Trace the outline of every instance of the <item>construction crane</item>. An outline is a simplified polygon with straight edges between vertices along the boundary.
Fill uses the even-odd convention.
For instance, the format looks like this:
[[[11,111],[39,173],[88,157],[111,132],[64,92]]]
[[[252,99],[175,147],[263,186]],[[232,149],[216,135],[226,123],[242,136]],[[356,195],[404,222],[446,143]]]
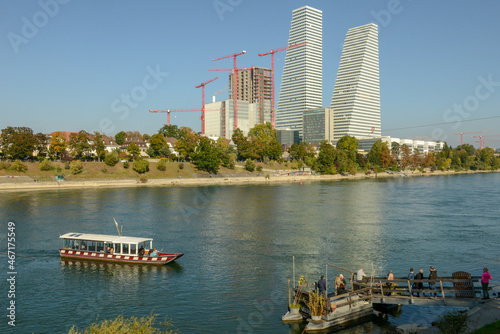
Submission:
[[[252,70],[254,68],[252,67],[248,68],[236,68],[236,72],[234,68],[223,68],[213,69],[209,69],[209,71],[231,71],[236,74],[238,71]],[[234,92],[233,96],[234,106],[234,130],[238,129],[237,128],[237,92]],[[235,75],[233,79],[235,80],[233,81],[237,81],[237,76]],[[237,83],[234,85],[237,86]]]
[[[164,110],[149,110],[149,112],[154,113],[167,113],[167,125],[171,125],[171,116],[170,118],[172,112],[192,112],[203,111],[200,109],[166,109]]]
[[[237,62],[236,57],[246,53],[247,52],[243,50],[242,52],[214,59],[211,61],[215,61],[228,58],[233,58],[233,62],[234,80],[233,98],[234,102],[234,130],[238,129],[237,128],[237,101],[238,93],[237,95],[238,85],[238,73]]]
[[[485,136],[473,136],[473,138],[480,138],[478,139],[480,140],[475,142],[479,142],[480,146],[479,149],[482,149],[483,147],[483,139],[484,141],[483,137]]]
[[[480,131],[478,132],[473,132],[459,133],[455,133],[455,135],[460,135],[461,137],[461,145],[463,145],[463,135],[466,134],[470,134],[485,133],[489,131]]]
[[[300,43],[277,49],[274,49],[266,53],[258,54],[260,56],[265,56],[271,54],[272,64],[272,93],[271,110],[272,126],[274,130],[275,126],[275,77],[274,54],[278,52],[301,46],[307,44],[307,42],[303,42],[301,43]]]
[[[205,85],[218,79],[218,77],[215,78],[210,80],[200,84],[200,85],[195,86],[195,88],[202,88],[202,114],[201,118],[202,124],[202,135],[206,134],[205,133]]]

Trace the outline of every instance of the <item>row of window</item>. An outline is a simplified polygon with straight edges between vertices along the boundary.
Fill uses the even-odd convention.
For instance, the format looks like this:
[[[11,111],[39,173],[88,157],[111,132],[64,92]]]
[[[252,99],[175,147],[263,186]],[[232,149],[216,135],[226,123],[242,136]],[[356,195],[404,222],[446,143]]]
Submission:
[[[108,242],[94,241],[84,240],[64,239],[64,248],[74,250],[95,252],[131,255],[135,255],[138,254],[137,244],[119,243]],[[140,244],[144,249],[148,246],[150,246],[147,241]]]

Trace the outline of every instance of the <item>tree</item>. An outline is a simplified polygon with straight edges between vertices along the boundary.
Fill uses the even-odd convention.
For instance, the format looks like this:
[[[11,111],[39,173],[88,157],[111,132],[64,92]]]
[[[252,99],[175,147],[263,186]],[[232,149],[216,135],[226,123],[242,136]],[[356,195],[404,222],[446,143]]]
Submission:
[[[138,145],[134,143],[130,143],[127,148],[127,152],[133,157],[139,156],[140,154],[140,149]]]
[[[70,135],[69,146],[73,151],[77,159],[81,159],[84,156],[88,155],[90,150],[91,150],[90,138],[90,134],[83,130],[82,130],[77,133],[71,133]]]
[[[337,149],[347,151],[345,152],[356,151],[359,147],[359,143],[357,139],[353,136],[346,135],[339,139],[337,143]]]
[[[368,154],[368,159],[370,163],[374,166],[377,166],[382,167],[382,143],[381,139],[379,139],[373,144],[371,149],[369,153]]]
[[[110,152],[112,153],[107,153],[104,160],[106,164],[106,165],[110,166],[114,166],[118,163],[119,159],[119,156],[117,152]]]
[[[164,145],[158,152],[159,155],[165,157],[169,157],[171,155],[171,151],[169,146],[168,145]]]
[[[257,124],[249,130],[248,138],[250,139],[252,146],[255,151],[256,158],[262,161],[264,158],[268,158],[272,160],[276,160],[280,158],[281,154],[281,146],[277,139],[277,131],[272,128],[272,124],[269,122],[261,124]]]
[[[245,169],[250,172],[253,172],[255,169],[255,162],[251,159],[247,159],[245,165]]]
[[[133,170],[140,174],[141,174],[145,173],[149,171],[149,163],[147,160],[143,159],[135,159],[133,165]]]
[[[149,134],[143,134],[142,138],[145,142],[149,140],[151,137]]]
[[[200,139],[199,135],[191,129],[187,127],[181,127],[179,131],[179,138],[175,145],[176,151],[185,159],[190,160],[197,146]]]
[[[385,168],[386,168],[394,163],[394,161],[392,158],[390,150],[387,142],[383,142],[382,145],[381,153],[381,157],[382,167]]]
[[[123,131],[119,131],[115,136],[115,140],[118,145],[123,145],[126,139],[126,133]]]
[[[0,137],[1,144],[1,148],[5,157],[12,160],[19,159],[33,158],[33,152],[35,148],[35,138],[32,129],[27,127],[10,127],[10,126],[2,130]]]
[[[60,132],[54,132],[51,137],[49,145],[49,151],[54,153],[57,157],[61,158],[63,153],[66,149],[68,146],[68,144],[66,140],[64,135]]]
[[[179,129],[177,125],[165,125],[157,132],[163,135],[164,137],[173,138],[179,139],[180,137]]]
[[[391,155],[394,161],[395,159],[395,161],[399,160],[400,150],[400,144],[397,142],[392,142],[391,145]]]
[[[41,133],[38,133],[34,135],[34,150],[38,159],[42,162],[48,155],[48,151],[47,139],[46,135]]]
[[[405,144],[404,144],[400,147],[401,157],[401,163],[403,167],[405,167],[409,165],[411,161],[411,152],[409,147]]]
[[[192,162],[196,165],[198,169],[202,170],[206,170],[207,172],[216,174],[220,166],[221,160],[220,158],[221,154],[221,150],[214,141],[206,137],[201,137],[198,144],[192,157]]]
[[[163,146],[167,145],[167,143],[164,136],[161,134],[155,134],[151,137],[150,142],[150,147],[154,152],[153,156],[155,157],[158,156],[159,152],[159,151]]]
[[[335,165],[335,161],[337,153],[334,147],[325,140],[321,142],[319,152],[318,158],[315,165],[315,169],[322,174],[337,174],[337,169]]]
[[[93,136],[92,143],[92,149],[96,152],[96,156],[100,162],[105,156],[105,146],[101,132],[95,131]]]

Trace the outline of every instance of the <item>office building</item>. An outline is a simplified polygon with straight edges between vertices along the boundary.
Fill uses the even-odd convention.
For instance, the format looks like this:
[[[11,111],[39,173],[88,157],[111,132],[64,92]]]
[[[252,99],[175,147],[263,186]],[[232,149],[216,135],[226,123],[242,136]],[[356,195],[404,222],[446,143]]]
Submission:
[[[379,72],[378,37],[378,26],[372,23],[348,30],[342,53],[337,77],[332,98],[331,107],[334,111],[334,120],[335,124],[334,135],[334,140],[338,140],[346,134],[358,138],[373,137],[377,138],[381,136],[380,101]]]
[[[326,139],[329,143],[333,141],[333,133],[334,127],[333,120],[333,110],[330,108],[316,108],[316,109],[303,110],[303,139],[301,139],[309,144],[317,145]]]
[[[289,49],[286,54],[282,80],[281,88],[277,105],[276,120],[276,128],[290,128],[298,131],[301,137],[302,133],[303,110],[322,107],[322,11],[313,8],[308,6],[304,6],[293,11],[292,16],[291,28],[289,33],[288,46],[304,42],[308,42],[306,45]]]

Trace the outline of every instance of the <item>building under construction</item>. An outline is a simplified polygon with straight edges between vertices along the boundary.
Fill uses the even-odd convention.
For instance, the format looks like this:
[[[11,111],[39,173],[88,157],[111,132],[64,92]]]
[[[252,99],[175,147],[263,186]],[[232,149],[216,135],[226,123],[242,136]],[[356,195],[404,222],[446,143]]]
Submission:
[[[238,71],[237,96],[238,101],[246,101],[251,104],[256,104],[256,115],[258,124],[269,120],[266,119],[265,115],[269,113],[268,104],[271,99],[272,92],[271,88],[272,80],[271,69],[262,67],[254,66],[251,68]],[[229,99],[234,99],[233,93],[234,81],[234,73],[229,74],[229,84],[230,90],[229,95]]]

